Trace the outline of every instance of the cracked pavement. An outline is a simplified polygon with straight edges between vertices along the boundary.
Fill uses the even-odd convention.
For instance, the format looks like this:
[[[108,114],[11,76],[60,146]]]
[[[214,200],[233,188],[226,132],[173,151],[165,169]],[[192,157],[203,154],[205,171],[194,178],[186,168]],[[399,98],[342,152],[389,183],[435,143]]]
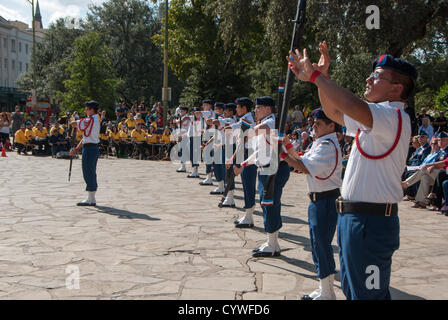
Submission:
[[[259,203],[255,213],[255,229],[234,229],[233,221],[244,212],[243,192],[239,177],[236,186],[236,209],[218,208],[219,196],[209,196],[210,186],[199,186],[200,179],[187,179],[185,174],[175,173],[177,166],[168,162],[142,161],[122,159],[100,159],[98,166],[99,187],[96,208],[77,208],[74,203],[85,198],[80,159],[74,161],[71,182],[67,182],[69,161],[47,158],[19,156],[15,153],[8,153],[6,158],[0,158],[2,173],[0,177],[0,299],[231,299],[267,299],[294,300],[313,291],[318,285],[312,260],[307,221],[308,198],[304,176],[292,174],[284,190],[282,213],[284,226],[280,231],[281,256],[277,258],[251,258],[251,251],[266,240]],[[401,244],[393,259],[391,283],[391,291],[393,299],[448,299],[448,217],[424,210],[412,209],[408,201],[400,204]],[[79,289],[70,289],[66,286],[72,268],[79,270]],[[340,289],[339,278],[336,274],[336,294],[338,299],[345,299]],[[333,242],[337,271],[339,267],[336,235]],[[204,165],[199,171],[204,178]]]

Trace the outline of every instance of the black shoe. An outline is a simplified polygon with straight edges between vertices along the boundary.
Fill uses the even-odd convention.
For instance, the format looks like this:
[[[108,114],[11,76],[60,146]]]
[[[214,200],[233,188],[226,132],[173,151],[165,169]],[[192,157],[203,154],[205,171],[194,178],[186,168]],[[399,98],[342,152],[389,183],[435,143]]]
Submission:
[[[223,192],[219,192],[211,191],[210,194],[215,195],[222,195],[225,193]]]
[[[253,252],[252,256],[255,257],[275,257],[280,256],[280,252],[263,252],[259,250],[255,252]]]
[[[254,226],[254,224],[248,224],[239,223],[235,224],[235,227],[238,228],[253,228]]]
[[[177,169],[176,172],[181,173],[185,173],[186,171],[186,169],[182,170],[183,169]]]
[[[199,185],[204,186],[213,186],[213,183],[209,183],[199,182]]]
[[[96,203],[88,203],[84,202],[80,202],[76,204],[78,205],[76,206],[96,206]]]
[[[200,178],[200,176],[199,175],[195,175],[191,174],[186,177],[188,178]]]
[[[235,204],[230,205],[221,203],[219,203],[218,206],[220,208],[227,207],[234,208],[235,206]]]
[[[309,296],[309,295],[305,295],[301,297],[301,300],[312,300],[314,299]]]

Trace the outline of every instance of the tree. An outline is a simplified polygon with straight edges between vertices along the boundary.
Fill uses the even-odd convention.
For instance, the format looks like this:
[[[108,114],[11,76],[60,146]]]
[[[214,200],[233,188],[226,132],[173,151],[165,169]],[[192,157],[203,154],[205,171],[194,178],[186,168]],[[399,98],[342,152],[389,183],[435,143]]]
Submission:
[[[109,56],[109,48],[102,43],[99,32],[89,32],[75,40],[72,54],[69,58],[65,59],[66,66],[66,70],[70,75],[70,79],[63,81],[66,91],[58,93],[62,100],[62,108],[65,110],[76,110],[81,111],[85,101],[94,100],[98,101],[102,109],[112,112],[116,98],[116,89],[119,84],[119,79],[114,77],[114,71]]]
[[[163,70],[162,55],[159,48],[154,43],[152,38],[161,28],[160,20],[157,15],[157,8],[150,7],[147,1],[137,0],[110,0],[99,5],[91,6],[84,27],[89,30],[95,30],[100,32],[102,40],[110,48],[110,56],[114,70],[123,79],[117,90],[119,96],[128,102],[145,97],[147,103],[161,98]],[[176,79],[170,78],[170,83],[174,84],[173,97],[176,102],[183,86]]]
[[[444,82],[446,83],[443,85],[435,96],[434,99],[434,103],[437,110],[442,111],[446,111],[446,110],[448,107],[448,82]]]

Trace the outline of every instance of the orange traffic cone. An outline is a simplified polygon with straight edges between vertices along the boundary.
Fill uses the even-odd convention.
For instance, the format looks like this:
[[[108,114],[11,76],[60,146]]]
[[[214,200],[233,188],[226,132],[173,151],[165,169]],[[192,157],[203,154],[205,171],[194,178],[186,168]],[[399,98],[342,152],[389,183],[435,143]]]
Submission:
[[[2,150],[1,157],[7,157],[6,154],[5,147],[3,146]]]

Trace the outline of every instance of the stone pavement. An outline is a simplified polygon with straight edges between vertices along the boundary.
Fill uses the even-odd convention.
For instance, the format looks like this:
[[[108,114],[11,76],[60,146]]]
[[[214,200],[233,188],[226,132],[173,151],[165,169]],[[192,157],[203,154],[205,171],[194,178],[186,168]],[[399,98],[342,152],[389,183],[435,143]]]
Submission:
[[[15,153],[8,153],[8,158],[0,158],[0,299],[279,299],[297,299],[315,289],[318,284],[311,255],[306,210],[308,202],[304,177],[293,173],[284,192],[282,210],[284,226],[280,232],[282,255],[277,258],[251,258],[251,250],[265,241],[260,206],[256,212],[256,227],[251,230],[238,230],[233,227],[233,220],[243,213],[242,185],[237,183],[237,209],[221,209],[217,207],[219,197],[208,194],[212,187],[199,187],[199,179],[187,179],[185,174],[175,173],[177,166],[168,162],[161,162],[114,159],[100,159],[98,169],[100,187],[97,196],[98,208],[81,208],[73,205],[85,197],[80,160],[74,161],[72,181],[68,182],[68,160],[20,156]],[[410,209],[410,203],[401,203],[400,208],[401,246],[394,256],[391,285],[393,299],[448,299],[448,217],[424,210]],[[344,299],[337,279],[337,299]],[[335,259],[339,270],[336,240],[334,244]],[[79,290],[75,279],[79,270]]]

